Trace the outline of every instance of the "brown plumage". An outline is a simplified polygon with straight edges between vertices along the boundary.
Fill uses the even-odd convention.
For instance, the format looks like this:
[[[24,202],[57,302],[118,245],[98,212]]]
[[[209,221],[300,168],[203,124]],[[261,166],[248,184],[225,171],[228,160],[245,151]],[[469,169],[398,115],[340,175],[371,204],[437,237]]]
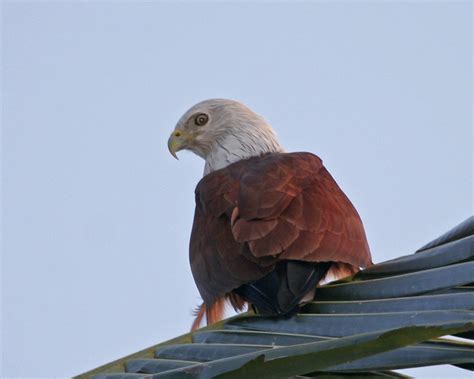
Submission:
[[[242,311],[245,307],[246,301],[236,294],[231,292],[225,296],[217,299],[209,308],[203,303],[197,307],[193,313],[195,317],[191,329],[193,331],[199,328],[205,318],[208,325],[215,323],[219,321],[223,318],[225,311],[226,303],[227,299],[233,307],[235,311]]]
[[[308,153],[273,153],[236,162],[203,178],[196,187],[196,208],[190,246],[190,258],[192,271],[197,285],[205,303],[211,306],[217,301],[230,294],[241,285],[260,279],[273,270],[279,261],[294,260],[309,262],[339,262],[351,265],[337,265],[332,272],[339,278],[371,263],[370,253],[362,223],[354,207],[315,155]]]
[[[213,323],[223,318],[226,299],[238,310],[243,309],[246,302],[261,314],[290,316],[298,310],[298,306],[314,297],[317,285],[353,274],[363,267],[371,264],[371,257],[362,223],[356,210],[317,157],[310,153],[285,153],[269,124],[261,117],[240,103],[231,100],[213,99],[197,104],[185,113],[178,123],[168,142],[169,150],[176,158],[176,152],[182,149],[189,149],[206,160],[204,176],[195,189],[196,207],[190,245],[190,262],[195,281],[204,302],[197,310],[193,329],[198,328],[205,316],[207,323]]]

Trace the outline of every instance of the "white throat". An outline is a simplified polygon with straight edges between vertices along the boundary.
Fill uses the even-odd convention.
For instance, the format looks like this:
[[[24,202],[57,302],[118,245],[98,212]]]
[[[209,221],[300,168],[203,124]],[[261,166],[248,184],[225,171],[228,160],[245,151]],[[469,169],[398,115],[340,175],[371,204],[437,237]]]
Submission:
[[[270,138],[260,138],[248,133],[237,136],[233,134],[227,134],[224,138],[216,140],[216,142],[208,155],[207,154],[204,172],[204,176],[212,172],[223,168],[242,159],[247,159],[254,156],[259,156],[266,153],[284,152],[283,148],[277,141],[272,132]]]

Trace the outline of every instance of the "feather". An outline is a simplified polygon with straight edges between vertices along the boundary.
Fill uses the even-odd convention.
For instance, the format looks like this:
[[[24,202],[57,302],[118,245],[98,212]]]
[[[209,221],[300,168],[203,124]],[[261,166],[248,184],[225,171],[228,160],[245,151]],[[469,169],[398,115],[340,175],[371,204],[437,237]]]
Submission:
[[[191,331],[194,331],[199,328],[202,322],[205,314],[206,318],[206,321],[208,325],[215,323],[223,319],[225,308],[226,298],[222,297],[209,307],[208,308],[204,302],[196,308],[193,312],[195,319],[192,324]]]
[[[200,326],[206,313],[206,307],[205,303],[202,303],[202,304],[196,307],[193,312],[193,316],[195,316],[191,329],[192,332],[198,329]]]
[[[257,310],[266,314],[287,314],[295,311],[300,303],[310,299],[318,282],[338,279],[355,273],[358,269],[371,264],[370,252],[361,220],[354,207],[315,155],[308,153],[274,153],[239,161],[205,176],[196,187],[196,209],[190,245],[190,260],[194,278],[205,304],[208,323],[217,321],[222,313],[222,299],[234,294],[253,304]]]

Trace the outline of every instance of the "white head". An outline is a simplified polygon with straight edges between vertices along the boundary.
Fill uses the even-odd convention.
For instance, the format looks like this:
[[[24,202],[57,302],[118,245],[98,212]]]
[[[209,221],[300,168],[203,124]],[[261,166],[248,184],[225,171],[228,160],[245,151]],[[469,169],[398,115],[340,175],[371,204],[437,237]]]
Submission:
[[[284,152],[283,148],[279,144],[272,128],[264,119],[241,103],[236,101],[223,99],[210,99],[199,103],[190,108],[179,120],[168,141],[168,146],[172,155],[176,157],[176,152],[183,149],[191,150],[206,161],[204,175],[240,160],[272,152]]]

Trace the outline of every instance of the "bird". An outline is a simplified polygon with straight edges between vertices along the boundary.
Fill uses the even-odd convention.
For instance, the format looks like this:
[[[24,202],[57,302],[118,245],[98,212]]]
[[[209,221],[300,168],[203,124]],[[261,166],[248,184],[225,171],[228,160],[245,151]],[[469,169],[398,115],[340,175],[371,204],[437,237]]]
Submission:
[[[205,160],[203,176],[195,188],[195,211],[189,246],[190,265],[195,282],[203,301],[197,308],[191,330],[199,328],[205,319],[208,325],[220,321],[224,316],[226,303],[230,303],[237,312],[249,306],[258,314],[271,317],[292,317],[302,305],[314,299],[319,285],[349,276],[372,264],[371,254],[363,224],[358,212],[327,170],[319,157],[309,152],[286,152],[280,143],[271,125],[261,116],[239,101],[224,99],[208,99],[194,105],[181,116],[168,140],[168,150],[177,159],[177,151],[188,150]]]

